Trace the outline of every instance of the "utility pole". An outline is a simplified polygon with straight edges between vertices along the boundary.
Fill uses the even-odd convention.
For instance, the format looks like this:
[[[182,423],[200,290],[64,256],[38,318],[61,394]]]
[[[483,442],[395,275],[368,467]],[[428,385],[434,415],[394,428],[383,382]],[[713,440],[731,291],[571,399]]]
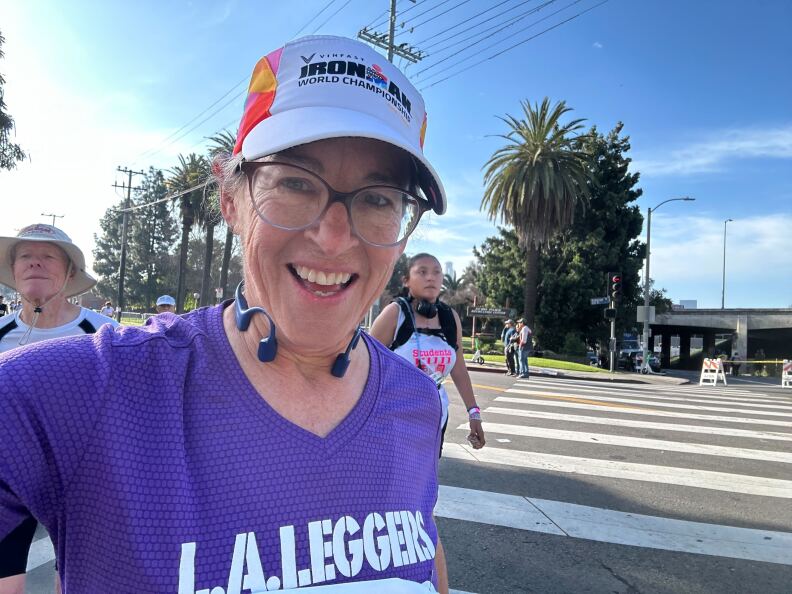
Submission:
[[[132,189],[132,175],[144,175],[144,171],[134,171],[127,168],[123,168],[119,166],[116,171],[128,174],[128,182],[120,185],[116,183],[111,187],[117,188],[126,189],[127,193],[123,214],[120,263],[116,307],[116,318],[120,323],[124,302],[124,282],[126,263],[126,250],[129,210],[131,203],[131,191],[141,189],[138,187]]]
[[[55,219],[58,218],[64,218],[65,215],[60,215],[49,213],[41,213],[41,216],[50,217],[52,217],[52,225],[54,228],[55,224]]]
[[[389,32],[387,34],[378,32],[364,28],[358,32],[358,38],[388,51],[387,58],[392,63],[394,55],[401,57],[413,63],[420,61],[425,56],[422,52],[405,43],[397,46],[395,42],[396,14],[396,0],[390,0]],[[414,3],[417,0],[410,0]]]

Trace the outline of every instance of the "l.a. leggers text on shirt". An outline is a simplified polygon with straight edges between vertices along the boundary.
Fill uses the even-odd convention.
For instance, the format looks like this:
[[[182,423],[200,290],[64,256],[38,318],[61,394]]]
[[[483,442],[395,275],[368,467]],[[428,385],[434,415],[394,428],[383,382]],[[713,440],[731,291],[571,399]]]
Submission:
[[[435,558],[435,546],[425,529],[423,517],[420,511],[397,511],[381,514],[374,512],[367,515],[361,526],[353,516],[343,516],[334,522],[330,519],[309,522],[307,526],[307,542],[310,558],[310,568],[297,568],[297,544],[294,525],[280,526],[279,539],[281,564],[279,576],[271,567],[268,575],[262,565],[255,532],[244,532],[236,535],[233,548],[229,553],[228,583],[221,585],[200,583],[200,551],[198,542],[181,543],[178,594],[240,594],[244,592],[260,592],[301,587],[335,581],[341,576],[351,579],[360,573],[365,563],[377,572],[384,572],[389,568],[425,562]]]

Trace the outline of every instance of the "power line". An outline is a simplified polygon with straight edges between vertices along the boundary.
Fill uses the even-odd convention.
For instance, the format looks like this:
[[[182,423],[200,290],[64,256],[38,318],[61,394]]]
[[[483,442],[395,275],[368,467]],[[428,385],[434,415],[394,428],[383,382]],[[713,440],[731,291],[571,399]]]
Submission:
[[[421,92],[469,70],[471,68],[501,55],[506,52],[519,46],[563,25],[576,18],[608,2],[608,0],[603,0],[597,4],[570,17],[544,30],[505,49],[479,61],[470,66],[453,73],[444,78],[425,86],[420,89]]]
[[[584,10],[536,35],[532,36],[517,43],[489,57],[490,60],[501,55],[539,36],[540,35],[567,23],[584,14],[608,2],[608,0],[602,0],[602,1],[589,8]]]
[[[224,103],[206,117],[184,132],[149,155],[149,157],[153,157],[169,146],[180,140],[221,112],[241,97],[247,92],[247,88],[243,90]]]
[[[402,23],[402,26],[404,26],[411,22],[432,11],[444,5],[452,0],[442,0],[439,4],[435,5],[407,20]]]
[[[334,17],[342,10],[348,5],[350,4],[351,0],[347,0],[344,5],[343,5],[337,10],[333,14],[314,30],[312,34],[316,33],[324,26]]]
[[[494,35],[515,24],[524,17],[520,17],[505,25],[490,35],[486,35],[480,39],[468,45],[463,52],[468,50],[485,41],[491,40]],[[486,46],[481,50],[474,54],[461,59],[450,65],[453,67],[465,62],[478,56],[482,52],[492,48],[504,42],[504,39],[500,39]],[[541,22],[550,18],[583,0],[574,0],[573,2],[552,13],[549,14],[527,25],[525,29],[531,28]],[[459,54],[453,54],[437,61],[415,74],[417,76],[451,59],[459,57]],[[557,0],[549,0],[543,4],[528,12],[528,14],[533,14]],[[421,82],[428,82],[428,80],[443,73],[441,72],[429,75],[427,79]]]
[[[196,185],[178,192],[153,201],[123,208],[111,208],[107,210],[119,213],[127,213],[163,202],[174,200],[184,195],[205,187],[214,183],[213,178],[209,177]]]
[[[434,42],[425,47],[427,50],[444,43],[472,29],[474,29],[516,8],[516,6],[507,9],[491,17],[473,25],[445,39],[440,40],[436,39],[441,35],[460,26],[470,22],[471,20],[488,12],[495,8],[514,0],[504,0],[504,1],[490,8],[475,15],[469,19],[466,19],[421,41],[420,44],[435,40]],[[532,2],[534,0],[524,0],[518,3],[521,5]],[[444,51],[442,49],[438,51]]]
[[[450,8],[422,22],[411,27],[411,31],[432,21],[447,13],[457,9],[472,0],[463,0]]]
[[[296,37],[304,30],[317,18],[334,3],[338,0],[330,0],[326,5],[298,30],[292,37]]]
[[[379,15],[376,19],[363,28],[376,28],[388,23],[388,19],[387,16],[389,11],[385,10],[384,12]],[[418,0],[417,2],[414,0],[410,0],[414,4],[399,13],[404,15],[424,3],[427,0]],[[405,21],[402,21],[399,26],[403,29],[405,25]],[[380,21],[381,17],[386,17],[385,19]],[[376,20],[376,24],[374,24]]]

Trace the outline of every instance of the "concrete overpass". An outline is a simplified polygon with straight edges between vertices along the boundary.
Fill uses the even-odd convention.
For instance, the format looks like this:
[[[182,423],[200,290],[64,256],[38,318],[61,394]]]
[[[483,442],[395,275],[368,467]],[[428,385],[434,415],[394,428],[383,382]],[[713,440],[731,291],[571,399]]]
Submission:
[[[653,349],[655,337],[662,336],[661,359],[663,367],[670,367],[670,358],[671,336],[678,336],[680,340],[680,368],[691,367],[690,346],[691,336],[701,336],[703,340],[703,353],[708,353],[715,345],[715,335],[732,335],[732,352],[738,352],[740,359],[749,358],[756,358],[756,351],[763,350],[767,358],[774,359],[792,358],[792,308],[787,309],[704,309],[676,310],[656,316],[655,322],[651,324],[652,334],[649,347]]]

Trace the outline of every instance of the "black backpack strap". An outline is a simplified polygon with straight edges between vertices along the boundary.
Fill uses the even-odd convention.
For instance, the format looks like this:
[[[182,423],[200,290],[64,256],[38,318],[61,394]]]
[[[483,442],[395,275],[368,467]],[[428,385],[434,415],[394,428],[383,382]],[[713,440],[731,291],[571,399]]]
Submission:
[[[453,350],[456,351],[458,347],[457,342],[457,325],[454,317],[452,308],[441,301],[437,302],[439,321],[446,341]]]
[[[7,334],[19,326],[17,324],[14,318],[12,320],[0,329],[0,341]]]
[[[398,329],[395,337],[389,348],[390,350],[394,350],[407,342],[414,332],[414,328],[409,304],[406,299],[400,297],[392,302],[398,304],[403,314],[404,320],[400,327]]]
[[[86,334],[92,334],[96,332],[96,329],[94,325],[90,323],[87,319],[83,319],[78,325]]]

